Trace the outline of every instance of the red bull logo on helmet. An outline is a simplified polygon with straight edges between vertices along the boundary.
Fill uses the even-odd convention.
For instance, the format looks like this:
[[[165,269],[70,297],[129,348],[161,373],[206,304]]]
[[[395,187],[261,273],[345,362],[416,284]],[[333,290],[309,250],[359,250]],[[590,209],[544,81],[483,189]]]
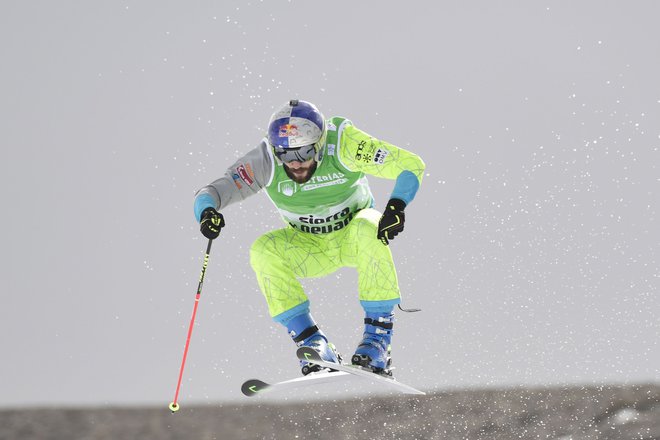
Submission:
[[[280,126],[279,131],[279,137],[285,137],[298,136],[298,128],[296,125],[290,124],[285,124]]]

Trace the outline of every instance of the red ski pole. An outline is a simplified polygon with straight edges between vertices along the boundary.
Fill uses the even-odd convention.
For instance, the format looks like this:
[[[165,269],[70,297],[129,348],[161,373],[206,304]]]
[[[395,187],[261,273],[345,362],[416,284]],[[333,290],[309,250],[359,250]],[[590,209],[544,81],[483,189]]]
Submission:
[[[209,239],[204,259],[198,286],[192,315],[188,331],[181,365],[174,399],[170,404],[169,408],[173,413],[179,410],[178,398],[183,374],[192,333],[196,314],[200,298],[205,275],[206,269],[208,265],[212,242],[212,239]]]

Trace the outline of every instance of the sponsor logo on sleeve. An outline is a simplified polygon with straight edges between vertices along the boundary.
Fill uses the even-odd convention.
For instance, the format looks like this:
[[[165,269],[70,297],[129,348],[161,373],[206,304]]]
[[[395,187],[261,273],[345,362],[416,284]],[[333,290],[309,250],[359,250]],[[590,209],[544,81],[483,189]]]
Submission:
[[[357,150],[355,157],[356,160],[358,161],[362,160],[363,154],[364,154],[364,150],[366,145],[366,141],[362,140],[358,145]]]
[[[234,175],[234,180],[240,190],[240,184],[235,176],[237,173],[241,180],[249,186],[253,185],[254,181],[254,173],[249,163],[239,165],[236,169],[236,173]]]
[[[385,150],[386,149],[378,148],[376,152],[373,159],[374,163],[380,164],[380,165],[384,164],[385,158],[389,155],[389,151]]]
[[[357,150],[355,157],[356,161],[361,161],[367,163],[374,161],[374,155],[376,148],[372,143],[367,146],[367,141],[362,140],[358,145]]]
[[[236,186],[239,190],[242,189],[242,185],[240,182],[240,176],[236,173],[232,173],[232,177],[234,182]]]

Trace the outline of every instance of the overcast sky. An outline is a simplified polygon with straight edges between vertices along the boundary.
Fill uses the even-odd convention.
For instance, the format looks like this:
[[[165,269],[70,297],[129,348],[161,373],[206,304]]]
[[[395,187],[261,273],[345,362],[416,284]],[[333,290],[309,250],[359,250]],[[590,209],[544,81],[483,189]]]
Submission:
[[[223,174],[225,168],[262,138],[271,112],[292,97],[312,101],[327,115],[343,115],[370,134],[418,153],[427,164],[423,185],[407,212],[406,231],[392,243],[405,305],[424,309],[419,314],[398,313],[393,348],[396,378],[423,389],[495,386],[659,381],[660,115],[660,3],[653,1],[356,2],[250,1],[123,1],[7,1],[0,16],[0,196],[2,200],[0,263],[2,302],[0,309],[0,405],[167,404],[172,401],[206,241],[199,233],[192,209],[194,191]],[[249,246],[259,235],[282,225],[265,194],[225,210],[226,228],[214,244],[182,386],[180,403],[243,400],[239,385],[247,378],[278,380],[298,375],[295,347],[283,330],[271,321],[248,260]],[[354,270],[343,270],[325,279],[305,282],[317,321],[342,352],[350,355],[361,337],[362,321]],[[387,200],[394,182],[370,179],[380,209]]]

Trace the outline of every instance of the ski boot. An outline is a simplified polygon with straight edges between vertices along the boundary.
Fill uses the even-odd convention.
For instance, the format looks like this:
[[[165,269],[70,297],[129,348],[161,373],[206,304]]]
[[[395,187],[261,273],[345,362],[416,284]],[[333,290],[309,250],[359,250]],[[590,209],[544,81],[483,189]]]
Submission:
[[[351,359],[352,365],[358,365],[371,370],[375,373],[387,376],[392,376],[391,365],[391,341],[394,316],[393,312],[367,312],[365,320],[365,331],[363,335],[363,339],[360,343]]]
[[[328,342],[328,340],[324,333],[318,328],[309,312],[292,318],[287,325],[287,331],[298,347],[308,346],[312,348],[320,354],[322,359],[328,362],[341,363],[341,358],[337,353],[333,344]],[[301,371],[303,375],[322,370],[321,366],[300,360]]]

